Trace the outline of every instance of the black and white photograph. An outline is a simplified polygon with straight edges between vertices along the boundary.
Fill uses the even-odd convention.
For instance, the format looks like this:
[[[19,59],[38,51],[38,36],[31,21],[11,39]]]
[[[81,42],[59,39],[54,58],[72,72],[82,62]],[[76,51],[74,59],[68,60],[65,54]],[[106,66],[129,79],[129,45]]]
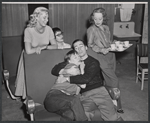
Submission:
[[[2,107],[1,109],[2,121],[76,121],[148,121],[149,116],[148,87],[148,6],[148,2],[140,2],[135,2],[1,2],[2,9],[1,14],[1,47],[2,51],[1,70],[2,81],[1,86],[1,101]]]

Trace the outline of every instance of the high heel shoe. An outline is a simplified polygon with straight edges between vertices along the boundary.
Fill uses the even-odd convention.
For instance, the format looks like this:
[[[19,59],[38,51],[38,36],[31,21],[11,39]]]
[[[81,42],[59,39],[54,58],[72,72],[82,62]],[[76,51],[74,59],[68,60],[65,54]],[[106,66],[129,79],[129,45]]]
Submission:
[[[117,112],[120,113],[124,113],[123,109],[118,109]]]

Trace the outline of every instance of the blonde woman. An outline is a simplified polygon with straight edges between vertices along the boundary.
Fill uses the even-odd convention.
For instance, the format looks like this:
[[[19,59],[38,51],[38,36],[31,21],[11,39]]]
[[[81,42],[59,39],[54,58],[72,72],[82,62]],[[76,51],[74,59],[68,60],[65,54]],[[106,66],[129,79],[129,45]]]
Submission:
[[[34,10],[33,14],[30,15],[29,25],[28,23],[27,27],[24,32],[24,34],[25,50],[27,54],[31,54],[35,53],[40,54],[41,52],[41,50],[46,49],[57,49],[57,44],[51,27],[47,25],[48,19],[48,9],[44,7],[39,7]],[[52,45],[47,45],[50,44]]]
[[[39,7],[34,10],[33,14],[30,15],[30,19],[26,29],[25,28],[24,34],[25,52],[28,54],[34,54],[32,53],[40,54],[43,49],[57,49],[58,47],[55,38],[54,34],[51,27],[47,25],[48,19],[48,9],[43,7]],[[18,67],[17,75],[15,83],[16,87],[15,94],[15,96],[23,97],[21,98],[24,99],[26,98],[26,89],[25,82],[24,67],[24,63],[23,56],[24,50],[23,50],[21,55]]]

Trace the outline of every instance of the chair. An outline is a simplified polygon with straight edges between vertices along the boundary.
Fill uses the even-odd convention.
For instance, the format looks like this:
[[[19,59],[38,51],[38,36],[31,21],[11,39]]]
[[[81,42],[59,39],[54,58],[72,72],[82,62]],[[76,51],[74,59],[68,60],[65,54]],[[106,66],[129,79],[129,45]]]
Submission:
[[[4,82],[5,86],[6,84],[6,89],[8,90],[8,94],[9,93],[11,98],[15,100],[16,100],[20,99],[14,95],[15,91],[15,82],[17,70],[17,68],[20,56],[21,53],[23,48],[22,40],[22,36],[10,36],[6,37],[2,37],[2,71]]]
[[[139,79],[142,83],[141,84],[141,90],[143,90],[144,83],[144,79],[145,80],[149,78],[145,77],[146,74],[148,74],[148,63],[141,63],[141,58],[144,57],[148,57],[148,44],[137,44],[137,71],[136,82],[137,84]]]
[[[65,121],[65,117],[58,115],[55,113],[51,113],[46,110],[43,103],[46,95],[47,93],[53,85],[55,83],[56,77],[51,74],[51,69],[58,63],[62,62],[64,59],[65,54],[69,51],[71,50],[69,49],[66,49],[62,50],[49,50],[41,51],[43,52],[39,55],[35,54],[27,55],[24,51],[24,58],[25,74],[27,95],[25,104],[27,109],[27,112],[30,116],[30,120],[33,121]],[[101,115],[99,110],[95,103],[94,104],[90,104],[90,107],[87,112],[91,112],[90,111],[94,112],[94,116],[92,119],[92,121],[102,121]],[[82,102],[85,103],[90,103],[88,102]],[[95,52],[95,56],[97,55]]]
[[[17,77],[14,76],[10,78],[9,75],[10,77],[9,72],[8,70],[3,70],[4,80],[5,80],[7,89],[12,99],[17,100],[18,98],[14,95],[15,91],[15,78]]]

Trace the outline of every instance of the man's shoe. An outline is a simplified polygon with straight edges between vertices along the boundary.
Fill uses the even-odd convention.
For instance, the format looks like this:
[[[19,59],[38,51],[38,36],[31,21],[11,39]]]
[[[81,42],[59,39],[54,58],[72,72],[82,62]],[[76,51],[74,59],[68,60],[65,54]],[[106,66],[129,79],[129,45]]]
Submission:
[[[117,112],[120,113],[124,113],[123,109],[118,109]]]

